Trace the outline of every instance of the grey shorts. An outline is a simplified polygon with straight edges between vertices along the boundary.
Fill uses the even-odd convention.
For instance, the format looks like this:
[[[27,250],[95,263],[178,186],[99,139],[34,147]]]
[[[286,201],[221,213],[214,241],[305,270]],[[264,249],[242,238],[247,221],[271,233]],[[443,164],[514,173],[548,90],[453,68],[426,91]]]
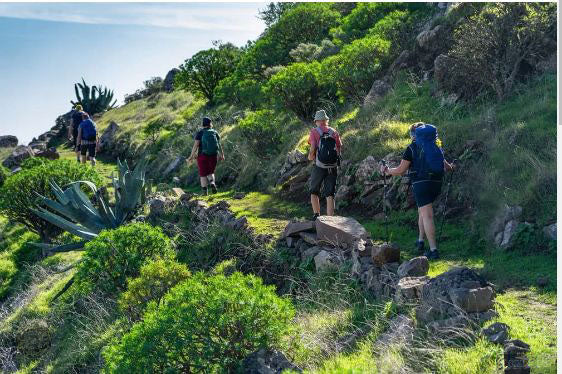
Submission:
[[[322,196],[324,197],[335,196],[337,173],[337,167],[326,169],[314,165],[312,170],[310,182],[310,193],[314,195],[320,196],[320,191],[323,184]]]

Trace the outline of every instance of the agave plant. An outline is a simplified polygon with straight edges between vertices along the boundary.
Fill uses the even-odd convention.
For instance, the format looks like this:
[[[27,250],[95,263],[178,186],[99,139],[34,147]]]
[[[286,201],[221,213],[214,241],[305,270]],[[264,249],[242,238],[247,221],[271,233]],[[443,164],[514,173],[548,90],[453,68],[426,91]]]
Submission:
[[[113,91],[108,89],[107,87],[95,86],[89,87],[82,77],[82,83],[77,83],[74,85],[77,101],[71,101],[72,105],[81,104],[83,108],[88,114],[93,115],[115,107],[116,101],[115,99],[112,104],[113,95]]]
[[[82,238],[80,242],[62,245],[56,245],[41,243],[34,244],[50,253],[71,251],[83,248],[86,243],[96,237],[103,230],[116,228],[131,219],[139,204],[143,204],[146,199],[146,193],[150,188],[150,183],[145,178],[147,160],[143,159],[137,165],[134,170],[130,170],[126,162],[122,163],[118,160],[118,178],[111,176],[115,192],[116,203],[114,207],[110,206],[102,191],[89,181],[79,181],[70,183],[64,191],[54,182],[49,182],[57,201],[45,197],[38,194],[40,200],[48,209],[41,207],[32,210],[38,216],[72,234]],[[97,209],[82,190],[81,185],[87,186],[94,193]]]

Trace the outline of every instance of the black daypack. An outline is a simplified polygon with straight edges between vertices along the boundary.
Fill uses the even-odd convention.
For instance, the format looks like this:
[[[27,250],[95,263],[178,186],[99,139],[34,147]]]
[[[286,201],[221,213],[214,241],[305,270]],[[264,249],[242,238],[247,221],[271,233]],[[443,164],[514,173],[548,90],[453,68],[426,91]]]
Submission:
[[[335,137],[334,136],[334,130],[330,129],[328,132],[324,132],[317,126],[316,131],[320,134],[320,138],[317,151],[317,159],[323,164],[329,166],[336,166],[338,162],[338,156]]]

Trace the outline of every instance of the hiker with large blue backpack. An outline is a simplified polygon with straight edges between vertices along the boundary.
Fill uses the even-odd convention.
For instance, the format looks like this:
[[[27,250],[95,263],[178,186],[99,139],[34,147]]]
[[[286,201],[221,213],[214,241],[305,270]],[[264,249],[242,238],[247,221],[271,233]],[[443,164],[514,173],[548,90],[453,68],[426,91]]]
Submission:
[[[310,180],[311,203],[313,210],[313,221],[320,216],[320,197],[322,188],[322,196],[326,197],[326,214],[329,216],[334,215],[335,206],[335,202],[334,198],[336,189],[337,169],[340,163],[340,158],[342,143],[339,135],[337,131],[328,125],[329,118],[324,110],[318,110],[315,115],[314,120],[316,127],[311,130],[309,137],[310,151],[308,155],[308,159],[314,162]]]
[[[419,122],[413,124],[410,128],[411,143],[404,151],[400,165],[395,168],[389,168],[385,165],[381,166],[381,175],[402,175],[409,171],[410,181],[412,185],[414,196],[418,210],[418,220],[419,236],[416,245],[417,249],[429,259],[436,259],[440,257],[437,247],[433,214],[433,203],[439,195],[441,191],[444,173],[453,170],[454,166],[445,160],[443,151],[441,147],[441,142],[438,137],[436,126]],[[429,250],[424,252],[425,247],[424,240],[426,236],[429,244]]]
[[[77,141],[76,142],[78,147],[80,147],[81,162],[85,164],[88,156],[91,162],[92,166],[96,166],[96,152],[99,151],[99,138],[95,122],[94,122],[86,112],[82,112],[82,120],[78,127]]]
[[[220,142],[220,136],[218,132],[213,129],[212,122],[209,117],[204,117],[202,121],[203,128],[198,131],[194,138],[194,143],[191,154],[187,160],[188,165],[196,158],[199,172],[201,187],[204,195],[208,195],[208,187],[210,186],[213,193],[217,192],[215,180],[215,171],[218,159],[225,160],[224,152]]]

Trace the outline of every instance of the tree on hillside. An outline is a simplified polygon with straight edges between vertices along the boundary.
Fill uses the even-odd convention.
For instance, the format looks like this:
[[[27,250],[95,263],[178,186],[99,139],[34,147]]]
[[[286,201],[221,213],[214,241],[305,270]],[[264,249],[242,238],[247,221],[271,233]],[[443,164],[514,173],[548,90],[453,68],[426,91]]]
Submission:
[[[223,44],[219,42],[214,42],[215,48],[200,51],[184,62],[180,67],[180,71],[175,78],[175,86],[192,92],[197,92],[202,94],[212,103],[214,100],[214,91],[220,81],[232,73],[242,53],[242,50],[230,43]]]
[[[475,83],[477,87],[491,89],[500,100],[511,92],[524,64],[529,67],[534,66],[537,61],[556,52],[556,3],[495,3],[488,6],[480,13],[474,16],[455,31],[455,43],[449,55],[454,61],[452,82],[470,82]],[[471,96],[478,92],[462,92],[466,95]],[[461,87],[461,91],[467,91]]]
[[[285,2],[270,2],[265,9],[260,9],[258,18],[262,19],[265,23],[267,27],[269,27],[278,21],[281,16],[288,10],[292,8],[296,5],[295,3]]]

